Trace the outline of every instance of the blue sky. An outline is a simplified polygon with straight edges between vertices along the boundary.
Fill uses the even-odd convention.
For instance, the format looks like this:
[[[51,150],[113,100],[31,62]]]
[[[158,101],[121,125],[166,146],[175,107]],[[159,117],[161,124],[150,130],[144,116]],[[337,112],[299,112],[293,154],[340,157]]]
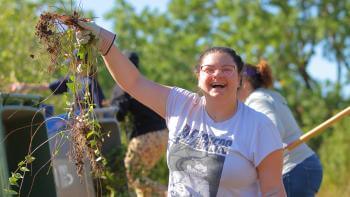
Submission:
[[[322,50],[318,49],[315,56],[311,60],[309,65],[308,70],[312,77],[318,80],[325,80],[327,79],[332,81],[336,79],[336,68],[333,63],[328,61],[321,56],[321,51]],[[111,9],[115,0],[81,0],[81,4],[84,10],[92,10],[97,18],[95,20],[96,23],[100,25],[109,30],[112,30],[112,24],[106,20],[103,19],[103,15]],[[168,0],[126,0],[133,5],[136,11],[140,11],[146,6],[159,9],[161,11],[166,9],[167,4]]]

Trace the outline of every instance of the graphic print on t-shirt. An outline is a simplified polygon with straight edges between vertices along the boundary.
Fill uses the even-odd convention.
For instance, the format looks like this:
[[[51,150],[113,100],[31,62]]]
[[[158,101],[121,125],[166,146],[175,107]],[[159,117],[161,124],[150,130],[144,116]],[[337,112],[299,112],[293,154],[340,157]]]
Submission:
[[[219,186],[221,176],[228,147],[232,146],[232,140],[230,139],[218,138],[211,136],[204,132],[193,129],[193,131],[187,124],[180,133],[179,132],[173,144],[169,148],[169,168],[171,169],[169,189],[169,196],[198,196],[209,197],[216,196]]]

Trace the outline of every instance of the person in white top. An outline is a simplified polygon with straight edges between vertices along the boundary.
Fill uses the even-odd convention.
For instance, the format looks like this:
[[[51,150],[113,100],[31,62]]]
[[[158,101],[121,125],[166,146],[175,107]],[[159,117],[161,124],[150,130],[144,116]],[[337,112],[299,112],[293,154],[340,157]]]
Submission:
[[[197,65],[198,86],[201,90],[203,96],[180,88],[161,85],[146,79],[140,73],[113,43],[115,35],[91,22],[84,22],[78,21],[79,26],[84,30],[77,31],[76,37],[80,44],[95,43],[102,54],[105,62],[111,74],[121,87],[133,97],[156,112],[165,119],[169,130],[167,157],[169,172],[168,196],[250,196],[285,196],[282,178],[282,159],[283,155],[282,144],[277,129],[269,119],[264,115],[251,109],[238,101],[237,92],[240,83],[240,72],[244,64],[234,50],[224,47],[215,47],[207,49],[200,57]]]
[[[273,87],[273,79],[271,70],[266,61],[262,60],[256,66],[249,64],[245,64],[242,73],[242,84],[238,91],[239,99],[245,102],[245,104],[254,109],[267,115],[277,127],[284,145],[286,146],[300,137],[302,133],[292,113],[287,104],[286,100],[277,92],[269,88]],[[284,154],[283,169],[283,180],[287,196],[296,196],[300,197],[309,196],[313,196],[316,194],[320,187],[322,179],[322,166],[316,154],[304,143],[291,151],[286,151]]]

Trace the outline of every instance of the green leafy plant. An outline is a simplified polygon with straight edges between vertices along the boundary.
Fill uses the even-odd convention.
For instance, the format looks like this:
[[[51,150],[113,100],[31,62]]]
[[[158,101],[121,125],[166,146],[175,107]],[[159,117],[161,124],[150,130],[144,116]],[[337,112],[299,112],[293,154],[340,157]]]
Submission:
[[[16,186],[17,188],[21,187],[19,185],[20,180],[24,178],[24,175],[25,173],[30,171],[27,167],[27,165],[32,163],[35,159],[36,158],[30,155],[27,155],[24,160],[18,163],[18,167],[15,171],[11,173],[11,177],[9,177],[9,184],[12,186]],[[13,195],[19,194],[18,193],[18,192],[12,189],[4,189],[6,193]]]
[[[79,20],[84,21],[89,21],[90,19],[81,17],[75,10],[72,14],[60,14],[52,12],[46,12],[41,15],[36,27],[36,34],[39,38],[41,42],[45,47],[50,56],[51,64],[50,70],[54,70],[58,66],[63,66],[70,78],[71,82],[67,84],[71,92],[72,102],[68,103],[68,114],[70,131],[68,136],[73,146],[70,152],[70,157],[74,162],[77,168],[78,175],[82,176],[85,155],[88,158],[95,176],[101,176],[102,168],[106,162],[101,153],[101,144],[102,136],[100,133],[100,127],[93,114],[93,105],[89,91],[83,91],[89,89],[88,84],[81,84],[81,78],[94,75],[96,74],[96,66],[97,52],[89,44],[85,45],[76,44],[74,32],[80,28],[77,23]],[[68,65],[63,65],[59,63],[68,60]],[[83,97],[79,97],[80,92],[84,92]]]
[[[66,93],[68,119],[66,123],[68,128],[58,133],[70,143],[69,158],[75,165],[78,176],[82,177],[84,173],[84,165],[87,161],[91,166],[92,174],[95,178],[106,178],[110,173],[105,168],[107,161],[101,152],[102,142],[105,136],[101,132],[101,128],[94,113],[94,106],[91,93],[88,91],[89,87],[89,83],[82,83],[82,80],[87,77],[95,77],[97,70],[97,62],[98,52],[88,43],[85,45],[79,45],[76,41],[75,36],[75,32],[80,28],[77,23],[79,21],[88,21],[92,19],[81,17],[77,11],[73,11],[69,13],[62,14],[54,12],[44,12],[41,16],[35,28],[35,34],[39,39],[47,54],[49,54],[50,60],[48,71],[53,72],[59,71],[69,75],[70,83],[66,83],[70,91],[67,95]],[[24,179],[25,173],[31,170],[27,167],[36,159],[30,154],[23,160],[18,163],[18,168],[12,172],[9,178],[10,187],[3,190],[9,194],[19,194],[21,189],[21,183]],[[52,156],[54,157],[59,151],[60,144]]]

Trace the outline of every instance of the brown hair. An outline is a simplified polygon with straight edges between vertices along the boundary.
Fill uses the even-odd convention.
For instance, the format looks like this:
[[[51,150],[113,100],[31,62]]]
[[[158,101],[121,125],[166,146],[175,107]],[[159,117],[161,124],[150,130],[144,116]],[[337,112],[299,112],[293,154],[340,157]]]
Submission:
[[[260,60],[258,64],[254,66],[255,65],[249,64],[245,64],[243,68],[242,76],[243,76],[250,82],[254,89],[256,89],[262,87],[267,88],[271,88],[273,85],[273,78],[271,69],[268,64],[265,60]]]
[[[218,52],[221,53],[225,53],[229,55],[233,60],[237,67],[239,73],[242,69],[244,65],[244,62],[243,62],[241,57],[236,53],[236,51],[228,47],[224,47],[216,46],[217,47],[212,47],[205,50],[200,56],[198,60],[198,62],[196,66],[195,67],[195,71],[197,74],[200,68],[200,65],[202,62],[205,56],[209,55],[209,54]]]

